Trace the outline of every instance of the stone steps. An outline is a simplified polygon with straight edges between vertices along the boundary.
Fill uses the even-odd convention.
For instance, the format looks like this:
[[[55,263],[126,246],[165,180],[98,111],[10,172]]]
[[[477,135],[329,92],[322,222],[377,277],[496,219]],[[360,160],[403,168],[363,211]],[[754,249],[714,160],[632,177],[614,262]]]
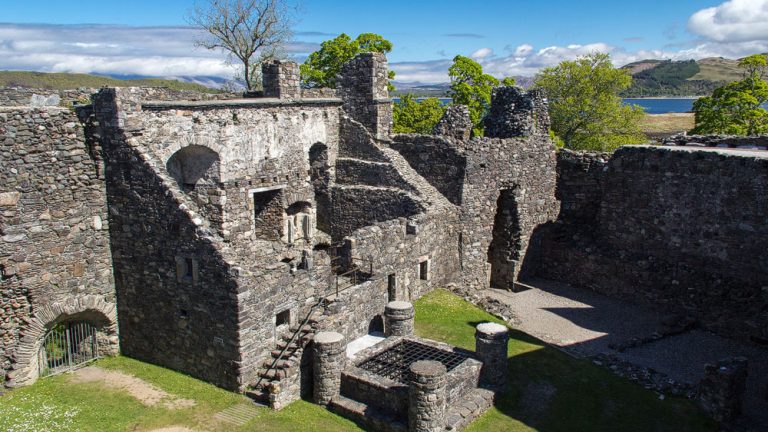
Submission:
[[[490,390],[479,388],[475,388],[458,400],[446,410],[445,421],[445,429],[449,431],[458,431],[463,429],[492,406],[494,402],[494,392]]]
[[[364,403],[353,400],[344,396],[338,396],[329,403],[329,409],[333,412],[357,423],[368,430],[376,431],[397,432],[407,432],[408,428],[407,423],[402,420],[383,413]]]

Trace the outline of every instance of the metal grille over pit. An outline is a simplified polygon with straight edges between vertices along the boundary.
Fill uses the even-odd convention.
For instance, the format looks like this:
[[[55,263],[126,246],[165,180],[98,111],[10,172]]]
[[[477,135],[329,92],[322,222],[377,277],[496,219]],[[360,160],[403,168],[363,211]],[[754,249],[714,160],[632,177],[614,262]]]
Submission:
[[[466,359],[468,355],[462,353],[442,350],[431,346],[413,341],[405,340],[357,365],[359,368],[404,384],[408,383],[409,368],[414,362],[422,360],[432,360],[441,362],[449,372]]]

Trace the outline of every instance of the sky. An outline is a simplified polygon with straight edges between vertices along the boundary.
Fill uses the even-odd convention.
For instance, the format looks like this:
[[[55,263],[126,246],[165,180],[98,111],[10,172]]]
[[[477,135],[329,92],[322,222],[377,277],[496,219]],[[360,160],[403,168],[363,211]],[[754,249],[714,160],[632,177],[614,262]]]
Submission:
[[[651,0],[628,2],[612,0],[463,0],[390,0],[382,2],[342,0],[303,0],[295,12],[294,36],[286,51],[300,63],[323,42],[343,32],[353,37],[365,32],[379,33],[392,42],[395,48],[388,55],[391,69],[396,71],[398,81],[434,83],[448,81],[447,70],[454,55],[470,56],[483,65],[485,71],[497,76],[532,76],[540,69],[596,51],[609,53],[617,66],[644,59],[696,59],[708,57],[738,58],[746,55],[768,51],[768,0]],[[185,21],[195,0],[66,1],[58,0],[0,0],[0,70],[23,70],[173,77],[184,76],[212,76],[230,79],[237,73],[223,53],[193,47],[198,32]]]

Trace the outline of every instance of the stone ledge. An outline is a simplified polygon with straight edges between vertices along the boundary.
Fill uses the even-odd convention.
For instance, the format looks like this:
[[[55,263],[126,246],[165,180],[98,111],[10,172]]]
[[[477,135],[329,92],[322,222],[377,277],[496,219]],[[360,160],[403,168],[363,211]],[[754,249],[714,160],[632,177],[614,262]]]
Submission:
[[[151,110],[155,111],[177,109],[209,109],[232,108],[253,108],[283,106],[300,106],[317,105],[321,106],[330,105],[342,105],[342,100],[338,98],[296,99],[260,98],[256,99],[242,99],[203,101],[145,101],[141,102],[142,110],[146,111]]]

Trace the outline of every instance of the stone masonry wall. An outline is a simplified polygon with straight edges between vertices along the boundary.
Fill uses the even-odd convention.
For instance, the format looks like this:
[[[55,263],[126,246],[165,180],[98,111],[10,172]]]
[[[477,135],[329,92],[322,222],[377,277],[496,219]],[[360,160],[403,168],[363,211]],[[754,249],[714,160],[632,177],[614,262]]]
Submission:
[[[560,158],[559,174],[560,190],[571,196],[582,196],[577,200],[564,197],[563,202],[576,208],[562,210],[559,222],[542,230],[544,256],[540,274],[610,295],[657,304],[674,311],[692,315],[705,327],[729,336],[737,336],[759,342],[768,342],[768,272],[768,259],[762,251],[768,239],[768,199],[763,192],[768,185],[768,159],[760,153],[752,152],[664,147],[628,146],[618,150],[602,169],[602,162],[574,163],[574,155],[565,152]],[[588,211],[580,211],[573,203]],[[594,158],[585,156],[584,161]]]
[[[159,176],[164,168],[144,149],[137,145],[142,132],[130,118],[138,113],[138,101],[130,89],[104,89],[95,97],[94,112],[105,155],[107,190],[110,206],[110,232],[120,319],[122,350],[128,356],[172,368],[229,389],[237,389],[240,363],[236,272],[222,254],[211,234],[194,215],[195,204],[190,200],[185,200],[183,193],[169,175]]]
[[[51,306],[83,299],[98,299],[114,306],[115,298],[109,245],[106,195],[102,168],[85,141],[82,127],[73,111],[57,107],[34,108],[18,106],[0,108],[0,233],[0,371],[3,376],[13,367],[17,370],[12,374],[35,379],[37,371],[24,371],[22,365],[36,365],[36,344],[51,324],[62,316],[45,317],[42,311],[46,309],[60,310]],[[23,350],[16,348],[23,335],[30,344]],[[100,322],[114,318],[99,316],[90,317]],[[68,313],[90,312],[72,307]]]

